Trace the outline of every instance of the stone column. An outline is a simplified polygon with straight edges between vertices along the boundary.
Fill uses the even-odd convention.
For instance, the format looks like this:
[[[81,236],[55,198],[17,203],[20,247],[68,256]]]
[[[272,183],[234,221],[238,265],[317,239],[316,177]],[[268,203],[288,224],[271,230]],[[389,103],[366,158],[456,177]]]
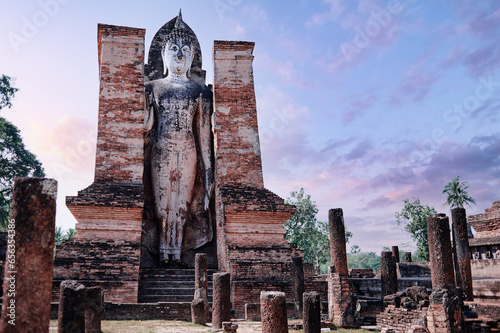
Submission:
[[[5,258],[3,290],[3,298],[0,328],[0,332],[49,332],[50,306],[52,292],[54,243],[57,183],[54,179],[34,178],[17,178],[14,185],[10,218],[7,228],[8,236],[7,253]]]
[[[230,273],[224,272],[226,273],[215,273],[213,276],[213,294],[212,317],[212,325],[213,329],[222,329],[222,322],[231,320],[231,301],[230,299],[231,295],[230,288],[231,290],[230,279]]]
[[[262,291],[260,297],[261,306],[262,328],[262,333],[287,333],[288,331],[287,313],[285,292],[266,292]]]
[[[103,308],[103,293],[101,287],[96,286],[86,288],[86,298],[85,321],[85,333],[101,333],[101,324]]]
[[[398,290],[398,283],[397,278],[396,263],[392,252],[388,251],[383,251],[381,254],[381,265],[380,269],[381,275],[381,297],[383,300],[384,296],[396,293]]]
[[[438,214],[427,218],[428,239],[432,286],[433,290],[440,289],[446,287],[455,287],[455,282],[451,242],[450,237],[449,218],[444,214]]]
[[[347,259],[346,253],[345,232],[343,213],[342,208],[338,208],[334,209],[329,209],[329,222],[330,244],[330,249],[331,263],[334,268],[334,272],[342,276],[348,276]]]
[[[427,218],[428,239],[431,270],[432,287],[433,291],[429,298],[429,310],[427,313],[427,327],[430,332],[440,332],[453,333],[464,332],[464,322],[462,310],[463,304],[462,297],[455,286],[455,280],[450,236],[449,219],[445,214],[438,214]]]
[[[75,281],[69,280],[61,282],[60,290],[60,294],[58,314],[58,333],[85,333],[86,291],[85,286]]]
[[[348,272],[346,250],[344,221],[343,216],[343,212],[341,208],[329,209],[330,254],[332,266],[329,268],[328,283],[328,299],[329,319],[338,326],[343,327],[348,327],[353,326],[355,315],[355,301],[353,295],[353,290],[348,277]]]
[[[405,252],[405,262],[412,262],[412,256],[411,252]]]
[[[195,323],[205,325],[209,317],[208,290],[207,263],[207,257],[206,253],[197,253],[195,256],[195,293],[194,298],[192,302],[191,307],[192,322]]]
[[[400,262],[399,255],[399,250],[398,246],[392,246],[392,254],[395,259],[395,262],[398,263]]]
[[[197,253],[195,256],[195,290],[199,288],[203,288],[208,289],[207,266],[207,257],[206,253]]]
[[[308,293],[304,293],[303,296],[303,333],[319,333],[321,330],[321,306],[320,297],[319,293],[315,292]]]
[[[305,288],[304,283],[304,279],[303,262],[302,257],[293,257],[292,260],[291,272],[292,282],[292,286],[294,299],[294,303],[295,307],[294,308],[295,314],[298,318],[302,315],[303,299],[303,295]]]
[[[454,232],[456,248],[457,272],[456,280],[457,286],[462,289],[466,301],[473,301],[473,292],[471,268],[468,235],[466,212],[465,208],[455,208],[451,210],[452,218],[452,224]]]

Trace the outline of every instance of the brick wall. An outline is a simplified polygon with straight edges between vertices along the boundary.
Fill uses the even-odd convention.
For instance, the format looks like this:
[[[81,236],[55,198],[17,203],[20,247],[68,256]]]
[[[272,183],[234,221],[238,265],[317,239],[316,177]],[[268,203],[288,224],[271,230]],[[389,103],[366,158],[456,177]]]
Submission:
[[[53,301],[57,302],[59,298],[59,291],[60,283],[65,280],[76,280],[88,287],[93,286],[102,286],[105,301],[117,303],[136,303],[138,294],[139,266],[140,243],[136,242],[111,240],[105,241],[100,240],[83,242],[71,239],[57,248],[54,266]]]
[[[472,215],[467,217],[467,222],[475,229],[476,233],[473,238],[487,238],[491,237],[500,236],[500,201],[496,201],[492,203],[492,208],[487,208],[483,214]]]
[[[144,94],[144,40],[145,30],[141,29],[117,26],[98,24],[98,53],[100,82],[97,148],[96,153],[95,182],[126,182],[141,183],[143,172]]]
[[[228,184],[235,184],[260,188],[264,188],[262,169],[261,154],[258,131],[257,114],[252,65],[254,42],[246,42],[215,41],[213,53],[214,75],[214,108],[215,118],[214,127],[216,170],[216,181],[220,186]]]
[[[353,318],[348,317],[354,315],[353,306],[355,306],[354,301],[354,292],[348,276],[343,276],[336,273],[331,273],[328,277],[328,294],[329,318],[338,326],[343,327],[352,325]]]
[[[423,321],[426,315],[427,309],[419,310],[410,310],[403,308],[397,308],[391,305],[389,305],[384,311],[379,313],[376,317],[378,330],[387,329],[393,329],[397,333],[405,333],[409,331],[412,324],[416,321]]]

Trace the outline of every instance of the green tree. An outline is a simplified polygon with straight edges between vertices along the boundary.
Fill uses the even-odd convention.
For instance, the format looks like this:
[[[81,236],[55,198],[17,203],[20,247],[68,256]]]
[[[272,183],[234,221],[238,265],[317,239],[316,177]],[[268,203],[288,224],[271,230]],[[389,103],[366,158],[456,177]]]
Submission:
[[[75,235],[76,235],[76,230],[71,228],[69,229],[65,232],[61,229],[63,228],[59,226],[60,227],[56,227],[55,232],[55,245],[58,246],[65,242]]]
[[[445,186],[442,193],[447,195],[447,200],[445,204],[450,206],[450,208],[464,208],[464,204],[471,206],[471,204],[476,204],[475,200],[469,196],[467,190],[469,186],[467,182],[460,182],[459,178],[458,176]]]
[[[376,272],[380,267],[380,257],[373,252],[359,252],[355,255],[349,252],[347,255],[348,268],[361,268],[372,269]]]
[[[318,221],[316,217],[318,210],[316,202],[311,200],[311,196],[305,193],[302,187],[299,191],[292,191],[289,198],[286,201],[287,204],[295,205],[297,210],[295,215],[284,224],[285,232],[285,239],[295,246],[304,251],[304,262],[315,263],[315,269],[318,270],[321,265],[325,265],[330,259],[329,244],[329,231],[328,222]],[[346,243],[353,234],[346,230]]]
[[[14,96],[14,95],[18,90],[18,88],[13,87],[12,84],[14,80],[10,77],[2,74],[1,78],[0,79],[0,110],[5,107],[11,108],[10,107],[12,106],[11,101],[11,100]]]
[[[423,206],[418,198],[413,198],[413,200],[405,199],[404,201],[404,206],[401,212],[396,212],[395,215],[398,226],[403,224],[405,229],[417,243],[417,256],[422,258],[427,261],[429,260],[429,252],[427,236],[427,223],[426,218],[435,215],[437,212],[433,207]]]
[[[25,148],[19,131],[15,126],[4,118],[0,116],[0,230],[3,231],[7,227],[10,211],[10,207],[14,182],[14,177],[32,177],[30,176],[42,177],[45,175],[41,164],[34,155]],[[0,81],[0,110],[5,107],[11,107],[11,100],[18,88],[11,87],[11,78],[7,76],[3,75]]]

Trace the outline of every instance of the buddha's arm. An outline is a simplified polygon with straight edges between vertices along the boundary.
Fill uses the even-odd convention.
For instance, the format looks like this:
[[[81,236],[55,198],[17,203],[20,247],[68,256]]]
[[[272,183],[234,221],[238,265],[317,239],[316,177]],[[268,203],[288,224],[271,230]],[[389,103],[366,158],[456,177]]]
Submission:
[[[205,171],[205,187],[206,191],[205,196],[205,209],[208,209],[209,202],[213,191],[214,179],[211,155],[212,146],[211,141],[211,109],[212,105],[210,95],[211,93],[209,89],[208,92],[201,92],[199,100],[199,106],[197,116],[198,133],[201,153]]]
[[[146,90],[145,93],[145,109],[144,107],[145,112],[144,125],[146,131],[148,132],[152,129],[154,122],[154,99],[153,95],[151,91]]]

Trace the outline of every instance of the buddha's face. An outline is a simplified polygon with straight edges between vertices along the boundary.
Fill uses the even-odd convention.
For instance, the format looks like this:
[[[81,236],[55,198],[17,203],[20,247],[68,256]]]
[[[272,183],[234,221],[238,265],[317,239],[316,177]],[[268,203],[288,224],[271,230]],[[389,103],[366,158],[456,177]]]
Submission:
[[[191,66],[192,61],[193,57],[193,51],[191,42],[184,39],[179,38],[175,38],[168,41],[165,47],[163,57],[164,64],[169,73],[180,75],[187,73]]]

